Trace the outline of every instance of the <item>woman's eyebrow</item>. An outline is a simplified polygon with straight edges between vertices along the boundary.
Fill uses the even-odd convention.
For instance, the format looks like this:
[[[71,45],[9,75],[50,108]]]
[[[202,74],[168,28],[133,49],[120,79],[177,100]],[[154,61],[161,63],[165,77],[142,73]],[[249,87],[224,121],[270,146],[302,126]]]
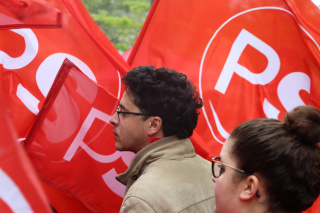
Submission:
[[[223,163],[223,161],[221,155],[219,157],[221,163]]]

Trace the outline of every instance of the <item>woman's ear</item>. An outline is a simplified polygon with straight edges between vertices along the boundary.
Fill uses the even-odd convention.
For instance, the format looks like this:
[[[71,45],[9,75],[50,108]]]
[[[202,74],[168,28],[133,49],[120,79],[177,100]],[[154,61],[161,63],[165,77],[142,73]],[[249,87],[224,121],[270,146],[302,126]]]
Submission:
[[[252,175],[251,175],[245,179],[247,180],[241,184],[243,184],[242,190],[240,194],[240,199],[243,200],[249,200],[255,197],[259,197],[260,196],[258,192],[259,182],[258,178],[256,176]]]
[[[148,133],[149,137],[154,137],[152,136],[159,135],[161,133],[162,135],[162,119],[160,117],[156,116],[148,118],[150,119],[148,129]]]

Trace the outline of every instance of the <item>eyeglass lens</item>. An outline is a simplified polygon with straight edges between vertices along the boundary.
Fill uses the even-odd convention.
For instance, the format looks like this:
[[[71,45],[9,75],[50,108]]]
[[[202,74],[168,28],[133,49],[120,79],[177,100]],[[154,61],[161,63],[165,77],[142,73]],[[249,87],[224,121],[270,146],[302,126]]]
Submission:
[[[221,173],[222,166],[220,162],[215,162],[217,161],[213,162],[213,174],[215,178],[216,178],[220,177]]]

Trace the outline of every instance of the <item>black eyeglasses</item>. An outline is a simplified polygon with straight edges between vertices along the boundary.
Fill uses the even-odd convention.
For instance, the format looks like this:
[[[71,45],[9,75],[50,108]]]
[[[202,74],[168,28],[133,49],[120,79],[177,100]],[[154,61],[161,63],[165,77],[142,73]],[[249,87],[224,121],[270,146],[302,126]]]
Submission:
[[[134,112],[120,111],[120,110],[119,106],[116,110],[116,112],[118,116],[119,121],[120,121],[120,117],[119,114],[129,114],[133,115],[148,116],[152,116],[147,114]]]
[[[239,169],[234,167],[221,162],[221,161],[220,157],[214,157],[216,158],[212,158],[212,173],[215,178],[219,178],[221,176],[222,172],[222,165],[225,166],[229,167],[236,170],[237,171],[242,173],[246,175],[251,175],[254,173],[244,171],[244,170]]]

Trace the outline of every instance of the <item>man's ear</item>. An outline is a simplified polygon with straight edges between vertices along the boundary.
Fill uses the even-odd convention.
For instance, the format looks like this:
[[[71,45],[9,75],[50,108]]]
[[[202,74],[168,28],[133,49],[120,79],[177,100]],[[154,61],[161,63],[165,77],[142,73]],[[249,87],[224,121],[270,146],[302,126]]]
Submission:
[[[255,197],[259,197],[260,196],[258,192],[259,182],[258,178],[256,176],[252,175],[250,175],[250,176],[246,178],[245,182],[241,183],[242,185],[242,190],[240,194],[240,199],[243,200],[249,200]]]
[[[162,135],[162,119],[159,117],[158,116],[154,116],[149,118],[150,120],[148,128],[148,133],[149,137],[154,137],[160,134],[161,133]]]

